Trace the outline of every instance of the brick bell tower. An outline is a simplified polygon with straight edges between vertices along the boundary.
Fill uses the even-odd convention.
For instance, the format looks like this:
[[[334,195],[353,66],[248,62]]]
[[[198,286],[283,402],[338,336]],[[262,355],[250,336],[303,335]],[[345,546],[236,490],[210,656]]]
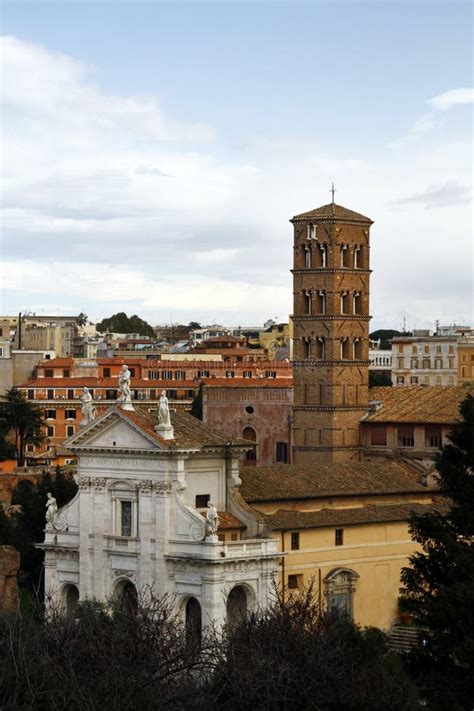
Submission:
[[[334,203],[334,188],[333,201],[329,204],[293,217],[291,221],[294,226],[294,266],[293,271],[294,301],[293,328],[294,404],[293,462],[297,464],[327,463],[349,460],[359,460],[361,456],[359,428],[360,419],[368,411],[369,295],[370,267],[369,252],[371,219]]]

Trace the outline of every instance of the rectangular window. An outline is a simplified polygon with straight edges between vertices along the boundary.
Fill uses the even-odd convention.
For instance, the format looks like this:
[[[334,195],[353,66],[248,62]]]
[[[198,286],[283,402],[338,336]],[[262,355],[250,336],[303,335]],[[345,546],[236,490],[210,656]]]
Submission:
[[[148,378],[153,380],[157,380],[159,376],[159,375],[158,371],[154,370],[150,370],[148,374]]]
[[[195,500],[195,508],[198,509],[206,508],[208,503],[210,499],[210,494],[202,494],[200,495],[196,495]]]
[[[50,437],[54,437],[54,433],[55,431],[54,426],[48,425],[47,428],[47,436]]]
[[[209,378],[210,376],[210,372],[207,370],[198,370],[198,378]]]
[[[103,370],[103,377],[106,378],[110,378],[111,376],[111,371],[110,367],[104,367]]]
[[[70,377],[70,370],[68,369],[63,369],[63,377],[68,378]]]
[[[131,537],[132,533],[132,501],[124,501],[124,500],[120,502],[121,510],[121,536]]]
[[[396,381],[397,385],[404,385],[405,380],[404,377],[405,376],[397,376]]]
[[[135,377],[135,369],[134,367],[130,367],[129,369],[130,373],[130,377],[132,378]]]
[[[301,584],[301,575],[293,574],[289,575],[288,576],[288,589],[292,590],[296,590],[300,588]]]
[[[70,399],[74,399],[74,390],[72,389],[68,389],[67,392],[67,398]]]
[[[45,369],[44,373],[44,377],[46,378],[50,378],[54,377],[54,370],[52,369]]]
[[[47,409],[46,412],[46,419],[56,419],[56,410],[54,409]]]
[[[173,376],[173,372],[169,370],[165,370],[161,371],[161,379],[164,380],[171,380]]]
[[[0,357],[3,357],[3,347],[0,347]]]
[[[288,446],[287,442],[276,442],[276,463],[288,463]]]
[[[416,358],[412,358],[411,361],[411,369],[417,369],[418,367],[418,359]]]
[[[437,425],[426,425],[425,428],[425,446],[431,448],[438,448],[442,446],[442,430],[441,426]]]
[[[236,533],[231,533],[230,539],[232,540],[230,541],[237,541],[238,539],[238,534]]]
[[[175,379],[178,380],[184,380],[186,379],[186,375],[185,371],[181,370],[177,370],[175,373]]]
[[[292,532],[291,535],[291,550],[299,550],[300,548],[300,533],[298,532]]]
[[[27,399],[31,400],[34,399],[34,390],[32,389],[28,389],[27,394]]]
[[[414,447],[414,427],[410,425],[402,425],[397,428],[398,442],[398,447]]]
[[[377,424],[372,424],[370,427],[370,442],[372,446],[387,446],[387,431],[385,425]]]
[[[156,393],[157,393],[156,389],[151,389],[150,392],[150,399],[156,399],[157,395]]]
[[[429,369],[430,367],[430,359],[428,358],[424,358],[423,361],[423,369]]]
[[[174,400],[178,399],[178,397],[177,390],[168,390],[167,392],[169,399],[170,400]]]
[[[65,412],[65,418],[68,419],[76,419],[76,410],[74,409],[66,409]]]
[[[226,374],[226,378],[234,378],[235,376],[235,371],[233,370],[227,370],[225,376]]]
[[[67,425],[66,430],[67,436],[69,437],[73,435],[75,431],[75,429],[74,425]]]
[[[47,392],[47,399],[54,399],[54,390],[52,389],[48,389]]]
[[[110,389],[106,390],[106,399],[109,400],[116,400],[117,398],[117,392],[114,388],[114,390],[108,390]]]
[[[335,530],[335,546],[342,546],[344,541],[344,529],[340,528],[336,529]]]
[[[418,376],[411,376],[410,379],[410,384],[418,384],[419,381]]]
[[[244,370],[243,373],[243,377],[246,378],[252,378],[252,374],[253,375],[251,370]]]

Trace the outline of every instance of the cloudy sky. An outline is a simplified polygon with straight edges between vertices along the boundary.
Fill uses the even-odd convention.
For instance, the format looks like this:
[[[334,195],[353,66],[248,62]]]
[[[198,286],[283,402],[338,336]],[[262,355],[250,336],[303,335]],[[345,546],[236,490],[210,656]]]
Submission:
[[[123,309],[155,323],[199,321],[257,325],[270,317],[286,320],[291,309],[292,215],[329,202],[330,181],[336,182],[336,202],[372,217],[372,327],[423,327],[472,320],[472,223],[471,200],[472,146],[472,4],[456,1],[341,2],[157,2],[96,1],[28,2],[3,0],[2,85],[2,314],[28,309],[40,313],[87,313],[94,320]]]

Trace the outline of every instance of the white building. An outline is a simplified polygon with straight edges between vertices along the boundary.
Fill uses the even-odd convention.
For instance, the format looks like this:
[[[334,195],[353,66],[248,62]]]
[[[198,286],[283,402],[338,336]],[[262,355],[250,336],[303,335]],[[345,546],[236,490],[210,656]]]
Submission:
[[[454,336],[444,336],[416,335],[414,336],[403,336],[392,339],[392,385],[397,386],[403,386],[416,384],[425,385],[457,385],[457,348],[458,338]]]
[[[263,529],[256,516],[239,495],[239,458],[249,445],[241,441],[232,443],[187,413],[172,413],[172,439],[165,439],[157,426],[154,412],[144,408],[129,412],[118,407],[108,411],[67,440],[67,445],[78,457],[77,481],[79,490],[75,498],[55,514],[46,531],[44,544],[39,545],[45,549],[45,587],[48,594],[69,609],[78,600],[93,598],[104,601],[113,596],[133,598],[143,590],[152,589],[157,595],[172,594],[190,629],[213,622],[219,624],[267,603],[279,559],[275,540],[261,537]],[[219,509],[219,535],[211,535],[204,516],[209,500]]]

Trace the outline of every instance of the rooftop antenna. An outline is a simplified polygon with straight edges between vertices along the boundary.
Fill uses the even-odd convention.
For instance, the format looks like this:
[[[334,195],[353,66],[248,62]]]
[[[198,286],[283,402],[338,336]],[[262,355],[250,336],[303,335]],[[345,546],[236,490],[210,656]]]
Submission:
[[[334,197],[334,193],[335,195],[336,190],[334,186],[334,182],[332,182],[331,185],[331,192],[330,190],[332,197],[332,204],[335,204]]]

